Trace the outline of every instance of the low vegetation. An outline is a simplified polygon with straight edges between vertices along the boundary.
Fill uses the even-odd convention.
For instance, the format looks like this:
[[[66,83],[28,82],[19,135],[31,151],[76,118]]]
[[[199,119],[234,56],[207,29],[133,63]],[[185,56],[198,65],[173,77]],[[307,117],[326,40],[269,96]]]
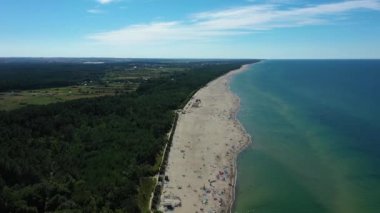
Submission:
[[[28,105],[41,105],[85,98],[90,98],[120,94],[133,91],[144,81],[148,79],[164,77],[169,75],[173,72],[179,72],[188,70],[192,66],[175,63],[169,63],[149,61],[135,62],[114,62],[107,64],[83,64],[63,62],[57,63],[0,63],[0,110],[11,110],[21,108]]]
[[[142,177],[144,178],[140,178],[140,183],[138,191],[138,204],[139,208],[142,213],[150,213],[150,208],[151,204],[152,194],[156,186],[157,182],[157,181],[156,177]]]

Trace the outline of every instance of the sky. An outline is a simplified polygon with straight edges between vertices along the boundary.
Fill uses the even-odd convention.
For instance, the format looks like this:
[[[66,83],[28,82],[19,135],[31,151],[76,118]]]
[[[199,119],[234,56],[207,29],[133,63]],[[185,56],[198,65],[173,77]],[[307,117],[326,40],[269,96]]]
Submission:
[[[135,58],[249,58],[272,59],[352,59],[380,58],[380,0],[220,0],[53,0],[0,0],[0,57],[112,57]]]

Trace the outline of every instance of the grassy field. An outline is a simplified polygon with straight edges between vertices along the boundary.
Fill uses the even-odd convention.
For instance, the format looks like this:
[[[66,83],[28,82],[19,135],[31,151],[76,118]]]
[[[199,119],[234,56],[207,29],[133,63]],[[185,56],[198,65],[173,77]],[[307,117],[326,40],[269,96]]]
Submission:
[[[156,185],[157,181],[155,177],[145,177],[140,179],[140,185],[138,195],[138,204],[140,208],[142,213],[150,213],[150,200],[152,196],[152,193]]]
[[[156,78],[164,76],[174,72],[186,71],[186,68],[179,67],[149,66],[116,67],[116,66],[111,69],[105,71],[105,75],[100,82],[84,81],[79,85],[73,86],[28,90],[24,90],[0,92],[0,110],[4,110],[7,111],[17,109],[29,105],[41,105],[78,99],[89,98],[114,95],[127,92],[134,91],[142,81],[152,78]]]
[[[138,85],[135,83],[113,83],[107,86],[97,85],[85,85],[43,89],[18,91],[6,92],[0,93],[0,110],[11,110],[19,108],[24,106],[31,105],[41,105],[77,99],[97,97],[101,96],[114,95],[120,92],[126,92],[134,90]]]

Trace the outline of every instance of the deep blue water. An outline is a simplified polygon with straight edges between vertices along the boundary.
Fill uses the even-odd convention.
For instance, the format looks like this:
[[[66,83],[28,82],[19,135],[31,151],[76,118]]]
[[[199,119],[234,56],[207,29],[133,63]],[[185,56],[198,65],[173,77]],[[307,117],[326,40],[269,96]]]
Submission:
[[[360,212],[380,212],[380,60],[267,60],[253,65],[249,70],[234,77],[231,83],[231,90],[241,98],[241,107],[238,117],[248,132],[253,138],[253,144],[240,155],[238,161],[238,182],[235,212],[285,212],[337,212],[341,213]]]

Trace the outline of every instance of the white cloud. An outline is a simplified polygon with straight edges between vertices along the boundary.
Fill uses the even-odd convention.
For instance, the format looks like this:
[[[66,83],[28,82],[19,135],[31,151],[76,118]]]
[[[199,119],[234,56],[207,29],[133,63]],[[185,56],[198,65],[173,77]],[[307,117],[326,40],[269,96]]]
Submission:
[[[88,9],[87,12],[90,13],[95,14],[99,14],[104,13],[104,11],[99,9]]]
[[[108,4],[114,1],[115,0],[96,0],[101,4]]]
[[[224,36],[233,34],[235,35],[239,33],[237,31],[229,32],[231,31],[215,30],[209,30],[204,28],[200,26],[190,25],[185,25],[179,22],[155,22],[155,23],[139,25],[133,25],[122,29],[91,35],[88,37],[91,39],[103,42],[118,44],[132,44],[152,42],[162,42],[178,40],[197,40],[206,39],[211,37]]]
[[[259,31],[280,28],[298,27],[300,26],[325,24],[333,22],[350,11],[363,9],[368,10],[380,10],[380,0],[351,0],[335,3],[323,4],[289,8],[283,8],[277,4],[265,4],[239,7],[216,11],[209,11],[192,15],[190,19],[181,21],[165,22],[155,22],[147,24],[143,24],[131,25],[121,29],[107,32],[98,33],[88,36],[88,38],[100,42],[117,44],[122,45],[154,43],[183,40],[191,41],[198,40],[202,41],[236,35],[253,33]]]

